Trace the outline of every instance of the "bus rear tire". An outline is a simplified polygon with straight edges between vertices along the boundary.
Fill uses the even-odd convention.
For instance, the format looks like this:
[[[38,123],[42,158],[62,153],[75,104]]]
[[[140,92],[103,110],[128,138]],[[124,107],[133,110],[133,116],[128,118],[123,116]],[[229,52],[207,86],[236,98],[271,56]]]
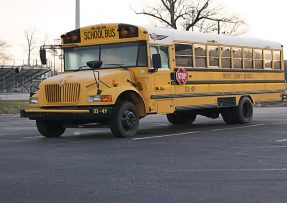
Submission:
[[[110,127],[111,130],[113,135],[114,136],[118,138],[130,138],[136,136],[136,134],[138,130],[139,123],[139,119],[138,112],[134,104],[130,102],[118,102],[114,108],[111,120]]]
[[[237,119],[235,115],[236,107],[227,107],[229,108],[225,108],[221,110],[221,114],[223,119],[226,124],[236,124],[238,123]]]
[[[222,110],[221,114],[223,118],[224,121],[228,124],[242,124],[249,123],[252,121],[253,115],[253,105],[251,101],[248,97],[242,97],[240,100],[239,104],[237,107],[233,107],[227,108]]]
[[[195,121],[196,117],[196,114],[192,113],[180,112],[175,112],[173,113],[165,115],[167,116],[167,119],[170,123],[175,124],[191,124]]]
[[[65,132],[66,128],[63,127],[63,126],[56,122],[44,120],[36,120],[36,125],[39,132],[45,137],[59,137]]]
[[[242,97],[237,108],[236,109],[237,119],[239,124],[251,123],[250,122],[252,121],[253,113],[253,105],[251,101],[248,97]]]

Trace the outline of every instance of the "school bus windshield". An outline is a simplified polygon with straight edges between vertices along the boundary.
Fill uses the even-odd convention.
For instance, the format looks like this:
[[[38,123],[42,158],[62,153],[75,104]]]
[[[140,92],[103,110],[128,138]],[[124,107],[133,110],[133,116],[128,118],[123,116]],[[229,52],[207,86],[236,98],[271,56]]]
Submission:
[[[145,41],[138,41],[136,42],[122,43],[112,44],[108,44],[92,46],[80,47],[67,48],[64,50],[65,56],[65,69],[66,71],[82,69],[89,69],[86,64],[89,61],[95,61],[99,60],[103,62],[102,63],[101,69],[108,68],[136,67],[147,67],[147,50]]]

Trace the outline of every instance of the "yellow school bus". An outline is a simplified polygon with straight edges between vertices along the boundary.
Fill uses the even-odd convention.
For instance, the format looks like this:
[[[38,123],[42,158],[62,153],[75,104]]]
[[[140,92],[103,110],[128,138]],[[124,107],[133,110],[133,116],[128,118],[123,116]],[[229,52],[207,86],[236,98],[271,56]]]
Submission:
[[[247,39],[236,37],[197,33],[160,28],[148,28],[126,24],[100,24],[81,28],[67,33],[61,36],[62,40],[61,48],[63,48],[65,73],[46,79],[41,83],[37,92],[30,95],[30,109],[21,110],[21,116],[35,120],[39,132],[45,137],[60,137],[68,127],[103,126],[109,126],[114,137],[133,137],[137,133],[140,119],[151,114],[166,114],[169,122],[173,124],[190,124],[195,121],[197,114],[212,118],[218,118],[220,114],[227,124],[242,124],[251,122],[253,115],[253,105],[265,102],[281,101],[284,97],[285,83],[283,65],[283,49],[281,43],[256,39]],[[45,45],[40,50],[41,60],[45,65]]]

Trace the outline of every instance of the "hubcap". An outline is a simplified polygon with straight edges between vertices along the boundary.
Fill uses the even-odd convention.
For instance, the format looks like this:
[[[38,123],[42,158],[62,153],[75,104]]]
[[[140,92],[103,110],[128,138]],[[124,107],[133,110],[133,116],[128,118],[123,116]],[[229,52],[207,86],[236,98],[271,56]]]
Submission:
[[[134,113],[134,112],[127,110],[123,112],[122,121],[123,127],[127,130],[129,130],[135,127],[137,122],[137,119],[135,114]]]

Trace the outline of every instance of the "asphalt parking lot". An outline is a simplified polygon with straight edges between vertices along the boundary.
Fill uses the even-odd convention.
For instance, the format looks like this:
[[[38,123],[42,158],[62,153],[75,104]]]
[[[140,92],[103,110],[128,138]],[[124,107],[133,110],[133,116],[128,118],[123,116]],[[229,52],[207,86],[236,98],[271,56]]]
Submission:
[[[221,118],[215,120],[199,117],[193,125],[174,126],[168,123],[165,117],[157,115],[147,117],[141,120],[138,136],[132,139],[119,139],[113,138],[109,129],[68,129],[62,138],[45,138],[40,136],[36,129],[34,121],[22,119],[17,115],[0,115],[0,202],[168,202],[287,202],[287,107],[255,108],[253,123],[246,125],[226,125]]]

